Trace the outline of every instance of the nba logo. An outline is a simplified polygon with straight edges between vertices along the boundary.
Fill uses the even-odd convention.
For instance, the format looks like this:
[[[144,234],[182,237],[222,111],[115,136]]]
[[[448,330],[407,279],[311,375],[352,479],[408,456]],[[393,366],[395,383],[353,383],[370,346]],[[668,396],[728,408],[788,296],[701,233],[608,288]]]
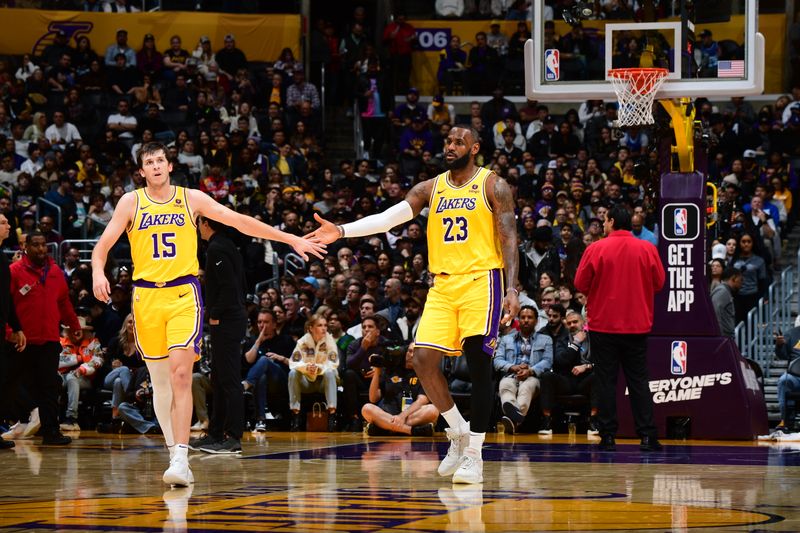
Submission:
[[[558,49],[547,49],[545,52],[545,59],[544,63],[545,67],[545,81],[558,81],[560,77],[560,53]]]
[[[686,236],[688,233],[688,212],[686,208],[676,208],[674,211],[674,228],[675,236]]]
[[[684,341],[673,341],[671,345],[671,373],[674,375],[685,375],[687,368],[687,343]]]

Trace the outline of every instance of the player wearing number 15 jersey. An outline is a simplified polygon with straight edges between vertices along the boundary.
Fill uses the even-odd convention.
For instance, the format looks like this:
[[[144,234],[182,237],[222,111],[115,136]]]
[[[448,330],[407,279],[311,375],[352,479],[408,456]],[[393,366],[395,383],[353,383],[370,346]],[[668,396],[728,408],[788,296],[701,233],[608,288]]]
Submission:
[[[162,359],[168,357],[171,350],[177,348],[191,348],[195,354],[199,354],[202,335],[203,309],[200,286],[196,276],[199,268],[197,257],[197,236],[195,222],[189,208],[186,191],[183,187],[175,186],[171,197],[164,202],[157,201],[148,196],[146,188],[134,191],[136,206],[132,220],[127,229],[134,269],[133,275],[134,283],[132,309],[134,321],[134,338],[138,350],[144,359]]]
[[[502,321],[510,321],[519,311],[519,303],[516,291],[518,262],[514,200],[508,184],[493,173],[475,165],[474,158],[480,149],[478,133],[467,126],[452,127],[444,147],[448,172],[414,186],[403,201],[381,213],[339,227],[315,215],[321,227],[313,233],[328,244],[341,237],[356,237],[386,231],[413,218],[428,204],[430,208],[427,230],[430,271],[435,274],[435,280],[427,299],[415,340],[414,366],[427,395],[442,414],[450,427],[446,433],[451,442],[449,451],[439,467],[439,473],[459,483],[479,483],[483,481],[482,445],[489,422],[493,395],[491,358],[496,344],[502,308],[507,309]],[[472,385],[471,420],[468,425],[455,406],[440,367],[442,355],[462,355],[467,359]],[[505,291],[502,274],[505,268]]]
[[[166,147],[159,143],[145,143],[137,155],[139,171],[146,184],[144,188],[124,194],[118,203],[111,220],[94,248],[92,255],[93,291],[96,299],[108,302],[110,287],[104,271],[108,253],[123,231],[127,231],[131,245],[134,285],[133,299],[134,333],[137,349],[146,361],[153,385],[154,409],[170,452],[170,465],[162,478],[166,484],[184,486],[194,482],[188,463],[189,428],[192,414],[191,369],[198,353],[202,329],[202,306],[198,281],[197,242],[195,218],[201,216],[229,225],[250,236],[289,243],[305,260],[310,253],[321,258],[325,248],[317,238],[304,239],[281,231],[228,209],[200,191],[170,185],[172,165],[168,160]]]

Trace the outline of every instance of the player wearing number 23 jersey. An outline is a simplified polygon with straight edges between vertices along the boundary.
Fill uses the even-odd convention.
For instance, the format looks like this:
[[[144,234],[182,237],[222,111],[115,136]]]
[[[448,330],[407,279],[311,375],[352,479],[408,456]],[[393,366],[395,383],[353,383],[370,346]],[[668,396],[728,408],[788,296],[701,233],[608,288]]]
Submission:
[[[500,241],[486,189],[487,180],[492,172],[479,166],[474,175],[461,186],[452,185],[448,171],[436,177],[432,186],[427,232],[430,271],[435,275],[434,284],[428,297],[416,339],[416,346],[436,349],[452,355],[461,353],[461,340],[476,335],[485,337],[484,351],[492,355],[496,343],[504,295],[502,270],[504,263]]]
[[[136,207],[133,219],[127,229],[134,269],[133,315],[136,346],[145,358],[156,359],[167,357],[170,349],[192,347],[199,354],[202,329],[202,303],[200,286],[197,280],[198,269],[196,225],[188,203],[184,187],[174,186],[174,192],[170,200],[160,203],[151,199],[143,188],[135,191]]]

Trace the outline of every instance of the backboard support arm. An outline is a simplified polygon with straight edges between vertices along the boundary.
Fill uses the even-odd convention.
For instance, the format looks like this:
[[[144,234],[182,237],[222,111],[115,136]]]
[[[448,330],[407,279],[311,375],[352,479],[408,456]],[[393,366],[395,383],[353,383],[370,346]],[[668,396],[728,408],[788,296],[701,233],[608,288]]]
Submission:
[[[658,101],[671,117],[671,126],[674,133],[674,143],[671,147],[671,153],[677,155],[679,166],[676,170],[682,173],[690,173],[695,171],[695,149],[694,145],[695,111],[691,98],[680,98],[678,99],[662,99]]]

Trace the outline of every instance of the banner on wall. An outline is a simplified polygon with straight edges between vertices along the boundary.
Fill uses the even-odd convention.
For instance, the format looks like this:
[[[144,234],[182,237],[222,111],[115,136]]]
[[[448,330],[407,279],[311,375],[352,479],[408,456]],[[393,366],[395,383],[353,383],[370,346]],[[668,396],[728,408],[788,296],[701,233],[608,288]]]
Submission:
[[[95,52],[102,56],[107,46],[115,43],[117,30],[123,28],[128,31],[128,46],[138,51],[142,46],[144,35],[152,32],[156,39],[156,48],[162,52],[169,48],[170,36],[177,35],[181,37],[182,47],[190,52],[196,48],[202,35],[209,36],[214,51],[222,48],[224,35],[231,33],[235,36],[237,46],[252,61],[276,61],[283,48],[288,47],[293,50],[295,57],[299,57],[301,30],[299,15],[233,15],[217,13],[177,12],[163,12],[130,14],[35,10],[29,9],[6,9],[0,19],[0,49],[3,53],[19,55],[27,53],[40,54],[46,46],[52,43],[56,34],[63,30],[70,38],[70,44],[74,47],[77,38],[83,35],[88,37]]]

